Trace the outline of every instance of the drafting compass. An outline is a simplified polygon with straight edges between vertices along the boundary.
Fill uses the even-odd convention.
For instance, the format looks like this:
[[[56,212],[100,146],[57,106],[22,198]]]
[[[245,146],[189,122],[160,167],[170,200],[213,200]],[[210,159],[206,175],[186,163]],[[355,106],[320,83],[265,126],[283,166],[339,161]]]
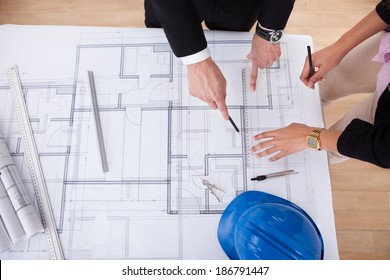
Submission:
[[[218,187],[214,184],[212,184],[206,179],[202,179],[202,184],[204,185],[209,189],[210,193],[214,195],[218,201],[219,202],[221,202],[220,193],[221,192],[225,193],[227,192]],[[215,191],[216,189],[218,192],[218,193]]]

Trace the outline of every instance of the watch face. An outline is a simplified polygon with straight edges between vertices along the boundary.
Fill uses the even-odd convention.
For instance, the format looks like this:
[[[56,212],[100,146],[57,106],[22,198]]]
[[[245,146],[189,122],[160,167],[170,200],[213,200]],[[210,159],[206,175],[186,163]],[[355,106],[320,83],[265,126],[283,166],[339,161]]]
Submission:
[[[316,138],[312,137],[308,136],[310,137],[307,137],[307,146],[314,149],[318,149],[318,142]]]
[[[274,31],[271,35],[270,40],[272,43],[276,43],[280,41],[283,36],[284,32],[281,30],[278,30]]]

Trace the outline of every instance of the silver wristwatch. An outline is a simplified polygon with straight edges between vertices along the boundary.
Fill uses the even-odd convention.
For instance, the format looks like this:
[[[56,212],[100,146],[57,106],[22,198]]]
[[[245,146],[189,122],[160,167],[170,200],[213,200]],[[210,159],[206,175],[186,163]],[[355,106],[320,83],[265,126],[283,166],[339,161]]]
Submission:
[[[256,33],[257,35],[273,44],[279,43],[283,36],[284,35],[284,31],[282,30],[274,30],[265,28],[260,25],[260,23],[259,22],[256,26]]]

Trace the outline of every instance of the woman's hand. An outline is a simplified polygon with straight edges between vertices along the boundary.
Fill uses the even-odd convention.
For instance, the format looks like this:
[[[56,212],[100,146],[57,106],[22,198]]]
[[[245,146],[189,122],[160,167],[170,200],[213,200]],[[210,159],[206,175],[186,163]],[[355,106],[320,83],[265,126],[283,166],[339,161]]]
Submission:
[[[253,139],[255,141],[261,141],[253,146],[250,151],[255,154],[258,158],[270,155],[275,153],[277,153],[268,160],[275,161],[284,157],[303,150],[307,148],[306,142],[306,138],[311,132],[314,128],[303,124],[293,123],[283,128],[271,131],[263,132],[254,136]]]
[[[326,74],[337,66],[340,62],[344,56],[344,54],[340,52],[340,50],[335,42],[335,44],[329,46],[319,51],[312,54],[312,62],[315,69],[314,73],[310,78],[309,73],[309,67],[308,58],[306,58],[304,66],[300,78],[305,85],[313,90],[315,83],[323,81]]]

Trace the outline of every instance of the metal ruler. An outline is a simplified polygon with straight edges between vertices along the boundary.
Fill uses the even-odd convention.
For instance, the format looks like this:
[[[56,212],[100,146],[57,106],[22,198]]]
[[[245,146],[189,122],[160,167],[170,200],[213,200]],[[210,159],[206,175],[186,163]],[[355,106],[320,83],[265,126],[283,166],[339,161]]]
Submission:
[[[91,93],[93,111],[95,119],[95,124],[97,132],[98,141],[101,160],[103,171],[104,172],[108,172],[108,165],[106,153],[104,145],[103,135],[102,130],[98,106],[96,89],[94,80],[94,76],[92,71],[88,71],[89,80]]]
[[[25,151],[28,161],[34,185],[40,212],[48,243],[48,244],[52,259],[64,259],[63,251],[58,234],[54,217],[50,202],[49,196],[41,165],[39,159],[38,153],[25,101],[19,74],[17,66],[14,66],[8,69],[8,74],[10,85],[21,133]]]

